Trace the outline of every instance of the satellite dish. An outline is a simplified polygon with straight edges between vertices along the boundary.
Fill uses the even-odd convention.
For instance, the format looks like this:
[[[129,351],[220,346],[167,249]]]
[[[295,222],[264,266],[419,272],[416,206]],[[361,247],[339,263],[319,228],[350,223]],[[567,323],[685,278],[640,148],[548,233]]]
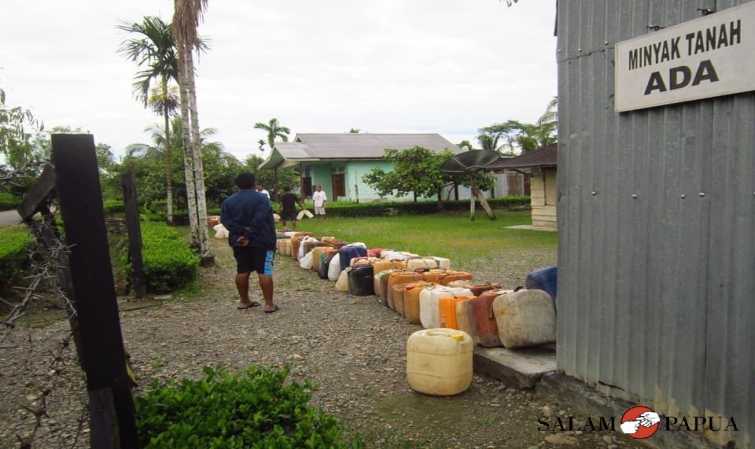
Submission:
[[[499,153],[489,150],[472,150],[455,155],[444,163],[441,167],[441,171],[445,174],[452,175],[461,175],[482,170],[487,170],[488,166],[496,162],[501,158]]]

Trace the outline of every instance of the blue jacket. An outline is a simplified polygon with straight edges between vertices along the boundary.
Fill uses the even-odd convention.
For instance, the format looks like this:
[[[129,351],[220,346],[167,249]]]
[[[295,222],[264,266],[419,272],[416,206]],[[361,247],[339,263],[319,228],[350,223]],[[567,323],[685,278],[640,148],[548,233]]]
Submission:
[[[251,190],[242,190],[227,198],[221,205],[221,223],[229,230],[229,245],[238,246],[237,239],[242,236],[246,237],[250,242],[250,246],[270,250],[275,250],[277,239],[273,214],[270,202],[264,194]]]

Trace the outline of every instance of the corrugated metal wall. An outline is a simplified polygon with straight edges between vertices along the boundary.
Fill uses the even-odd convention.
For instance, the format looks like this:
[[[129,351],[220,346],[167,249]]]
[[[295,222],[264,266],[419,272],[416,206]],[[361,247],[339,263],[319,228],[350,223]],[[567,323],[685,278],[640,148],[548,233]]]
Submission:
[[[560,112],[559,191],[559,272],[558,361],[561,370],[589,382],[616,387],[613,391],[632,400],[649,402],[665,414],[708,414],[734,416],[741,431],[733,435],[739,447],[751,447],[755,429],[755,145],[755,94],[751,93],[621,114],[614,113],[614,42],[650,32],[647,25],[669,26],[701,16],[697,8],[729,8],[745,1],[722,0],[560,0],[558,14],[558,48]]]

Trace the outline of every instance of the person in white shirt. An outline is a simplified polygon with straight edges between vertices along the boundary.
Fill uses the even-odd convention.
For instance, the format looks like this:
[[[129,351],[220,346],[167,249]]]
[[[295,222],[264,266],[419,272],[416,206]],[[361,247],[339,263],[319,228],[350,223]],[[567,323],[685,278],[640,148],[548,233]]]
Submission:
[[[318,185],[315,192],[313,194],[312,198],[314,205],[315,212],[315,216],[326,216],[325,208],[325,204],[327,200],[326,193],[322,190],[322,186]]]
[[[258,184],[256,187],[256,191],[263,194],[267,197],[268,200],[270,200],[270,193],[266,190],[262,184]]]

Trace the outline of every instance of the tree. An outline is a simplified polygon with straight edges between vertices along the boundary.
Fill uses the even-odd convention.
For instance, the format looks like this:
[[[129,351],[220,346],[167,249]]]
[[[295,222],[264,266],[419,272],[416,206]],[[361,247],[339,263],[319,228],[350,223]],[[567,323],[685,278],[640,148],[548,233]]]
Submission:
[[[151,106],[156,113],[163,116],[165,130],[170,130],[169,121],[177,107],[175,95],[170,91],[169,82],[178,80],[178,71],[175,40],[171,30],[171,26],[158,17],[150,16],[142,18],[142,22],[121,25],[117,28],[135,36],[123,41],[118,52],[142,68],[136,75],[133,83],[135,94],[145,107]],[[165,172],[167,215],[167,222],[173,222],[171,166],[166,165]],[[150,89],[156,82],[159,86],[156,91],[150,96]],[[167,157],[165,162],[170,163],[171,158]],[[170,148],[166,146],[165,151],[169,152]]]
[[[513,153],[516,147],[524,151],[528,151],[557,142],[558,124],[557,107],[559,98],[555,97],[549,103],[545,111],[535,123],[528,123],[515,120],[509,120],[505,122],[491,125],[480,129],[479,140],[484,149]],[[505,141],[504,145],[499,145],[501,138]]]
[[[278,190],[278,186],[295,188],[300,182],[300,177],[294,168],[290,168],[278,169],[276,175],[276,171],[270,168],[259,168],[265,160],[257,155],[249,155],[244,163],[245,170],[250,172],[255,175],[256,183],[267,186],[273,186],[274,189]]]
[[[357,128],[351,128],[349,132],[349,133],[353,134],[357,134],[361,133],[361,130]]]
[[[283,142],[288,142],[288,136],[291,130],[287,127],[281,126],[277,118],[271,118],[268,123],[259,122],[255,123],[254,128],[262,130],[267,133],[267,142],[271,150],[275,148],[275,140],[280,137]]]
[[[184,133],[185,167],[190,223],[194,240],[199,247],[200,255],[205,263],[209,263],[214,259],[209,249],[204,173],[200,142],[200,134],[195,83],[195,71],[193,59],[193,52],[202,48],[197,32],[197,28],[207,6],[207,0],[174,0],[175,11],[172,27],[177,51],[178,79],[180,88],[181,108],[184,129],[188,131]]]
[[[469,151],[473,150],[473,147],[471,143],[467,140],[463,140],[457,145],[461,150],[465,151]]]
[[[416,146],[412,148],[402,150],[388,149],[385,153],[385,160],[394,164],[392,171],[386,172],[382,169],[376,168],[363,177],[364,181],[378,192],[379,196],[386,196],[392,194],[401,197],[411,193],[415,202],[419,196],[429,197],[437,194],[439,205],[442,205],[442,189],[446,184],[446,179],[440,170],[441,165],[452,156],[451,152],[436,153],[423,147]]]
[[[36,119],[31,111],[18,106],[12,107],[6,105],[6,93],[0,88],[0,154],[4,156],[7,164],[14,170],[19,170],[38,159],[33,139],[37,134],[43,131],[43,124]]]

